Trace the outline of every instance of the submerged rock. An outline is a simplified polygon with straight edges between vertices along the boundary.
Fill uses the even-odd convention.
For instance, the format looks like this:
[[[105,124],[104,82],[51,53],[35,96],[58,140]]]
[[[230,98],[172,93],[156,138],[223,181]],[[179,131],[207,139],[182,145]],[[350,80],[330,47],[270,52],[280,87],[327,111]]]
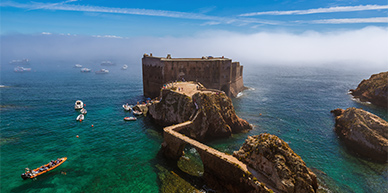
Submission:
[[[303,160],[289,147],[287,143],[282,140],[278,137],[267,133],[253,136],[248,136],[248,138],[240,149],[240,150],[234,152],[234,156],[268,178],[274,185],[278,189],[282,191],[292,193],[296,192],[300,193],[309,192],[314,193],[318,188],[317,179],[315,174],[308,168]]]
[[[349,108],[345,110],[338,109],[331,111],[336,117],[335,120],[335,130],[338,135],[348,148],[362,156],[366,157],[379,162],[388,162],[388,123],[384,120],[377,116],[369,112],[365,111],[361,109],[353,108]]]
[[[388,108],[388,71],[386,72],[380,72],[382,73],[372,75],[368,80],[363,80],[354,91],[352,88],[350,91],[353,96],[363,102],[370,102],[375,105],[386,108]]]
[[[190,120],[193,122],[193,126],[180,132],[194,139],[201,140],[225,137],[231,136],[231,134],[252,129],[248,122],[238,117],[235,112],[231,99],[222,92],[210,91],[199,91],[191,94],[190,96],[170,89],[164,89],[162,92],[162,99],[159,103],[155,103],[149,106],[149,113],[154,120],[160,125],[165,126],[181,123]]]

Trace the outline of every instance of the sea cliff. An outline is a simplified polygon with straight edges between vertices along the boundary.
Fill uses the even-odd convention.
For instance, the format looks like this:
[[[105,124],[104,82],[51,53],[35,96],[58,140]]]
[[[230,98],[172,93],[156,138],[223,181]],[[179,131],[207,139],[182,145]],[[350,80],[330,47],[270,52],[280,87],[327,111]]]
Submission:
[[[189,90],[187,85],[185,88],[185,92],[177,92],[177,90],[171,89],[163,89],[161,93],[161,98],[160,102],[152,104],[149,108],[149,113],[156,123],[162,126],[166,126],[181,123],[190,119],[193,123],[193,126],[180,132],[196,140],[202,140],[226,137],[230,136],[234,133],[245,131],[252,129],[248,122],[238,117],[235,112],[231,99],[222,92],[220,91],[212,91],[203,89],[199,90]]]
[[[381,107],[388,108],[388,71],[386,72],[380,72],[382,73],[372,75],[369,79],[365,80],[365,79],[361,81],[361,82],[355,90],[351,89],[350,91],[353,96],[363,102],[370,102],[375,105]]]
[[[388,123],[384,120],[377,116],[371,113],[361,109],[353,108],[349,108],[345,110],[341,109],[336,109],[331,111],[335,117],[335,131],[340,138],[350,150],[362,156],[375,161],[380,162],[388,162]]]
[[[233,155],[241,161],[245,163],[269,179],[274,186],[279,190],[285,192],[292,193],[296,192],[301,193],[312,193],[317,191],[318,187],[316,175],[309,169],[299,155],[298,155],[289,147],[287,143],[282,140],[278,137],[267,133],[248,137],[242,147],[237,151],[235,151]]]

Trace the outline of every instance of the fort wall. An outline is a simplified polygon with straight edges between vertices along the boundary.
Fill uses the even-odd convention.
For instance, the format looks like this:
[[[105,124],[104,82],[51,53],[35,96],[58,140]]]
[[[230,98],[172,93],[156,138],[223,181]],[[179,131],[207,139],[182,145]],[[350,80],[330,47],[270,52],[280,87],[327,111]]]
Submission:
[[[222,57],[214,58],[216,57],[188,58],[173,58],[169,55],[165,58],[152,56],[145,53],[142,59],[143,75],[143,86],[144,96],[153,98],[159,96],[161,89],[165,83],[184,80],[189,81],[196,81],[201,83],[207,88],[222,90],[230,97],[234,97],[245,88],[243,84],[242,73],[243,75],[243,66],[241,66],[239,62],[234,62],[230,59]]]

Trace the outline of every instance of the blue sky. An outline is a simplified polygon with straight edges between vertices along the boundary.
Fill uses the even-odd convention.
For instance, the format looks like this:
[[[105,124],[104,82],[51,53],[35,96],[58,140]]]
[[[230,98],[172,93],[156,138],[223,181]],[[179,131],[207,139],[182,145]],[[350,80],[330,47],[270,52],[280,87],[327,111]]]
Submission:
[[[386,0],[370,0],[366,1],[350,0],[318,0],[314,1],[300,0],[267,0],[211,1],[207,0],[185,1],[170,0],[166,1],[123,1],[89,0],[46,1],[42,0],[27,1],[15,0],[2,0],[0,4],[1,12],[0,42],[1,46],[1,62],[7,64],[9,60],[26,58],[48,64],[52,61],[66,61],[73,60],[69,64],[80,63],[97,63],[103,60],[111,60],[115,62],[138,65],[143,54],[152,52],[156,56],[165,56],[170,53],[173,57],[199,57],[208,55],[229,57],[240,62],[244,65],[297,65],[347,67],[374,67],[386,70],[388,66],[388,4]]]
[[[372,25],[377,26],[388,26],[388,5],[386,0],[362,1],[325,0],[311,1],[304,0],[294,1],[285,0],[269,1],[249,1],[245,0],[233,1],[206,1],[202,0],[190,1],[179,1],[175,0],[163,1],[114,1],[92,0],[44,1],[15,1],[1,0],[1,34],[10,34],[14,33],[31,34],[42,33],[90,35],[130,37],[137,36],[186,36],[209,30],[223,30],[242,33],[253,33],[272,30],[276,31],[283,30],[297,32],[302,32],[308,30],[326,31],[336,29],[354,29]]]

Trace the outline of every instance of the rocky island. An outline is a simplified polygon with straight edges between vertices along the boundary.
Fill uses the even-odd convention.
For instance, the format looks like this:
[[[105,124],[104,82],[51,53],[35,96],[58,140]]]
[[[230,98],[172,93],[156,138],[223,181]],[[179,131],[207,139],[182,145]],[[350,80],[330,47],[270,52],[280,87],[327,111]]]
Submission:
[[[386,72],[380,72],[382,73],[372,75],[369,79],[365,80],[365,79],[361,82],[355,90],[351,89],[350,91],[353,96],[363,102],[370,102],[375,105],[381,107],[388,108],[388,71]]]
[[[349,149],[362,156],[375,161],[384,163],[388,161],[388,123],[384,120],[377,116],[371,113],[361,109],[353,108],[349,108],[345,110],[341,109],[336,109],[331,111],[335,117],[335,131],[340,138],[345,144]]]
[[[281,191],[291,193],[297,192],[302,193],[315,192],[318,188],[316,175],[308,168],[303,160],[290,148],[288,144],[278,137],[267,133],[254,136],[248,136],[248,138],[240,149],[240,150],[234,152],[233,156],[234,156],[269,179],[271,184]]]
[[[161,101],[149,106],[149,114],[159,125],[166,126],[181,123],[189,120],[193,122],[193,127],[180,131],[182,133],[194,139],[202,141],[208,139],[213,139],[217,138],[228,137],[232,135],[232,133],[236,133],[252,129],[248,122],[238,117],[235,112],[231,99],[223,92],[218,90],[204,88],[204,86],[199,83],[191,82],[175,82],[167,85],[161,92]]]

